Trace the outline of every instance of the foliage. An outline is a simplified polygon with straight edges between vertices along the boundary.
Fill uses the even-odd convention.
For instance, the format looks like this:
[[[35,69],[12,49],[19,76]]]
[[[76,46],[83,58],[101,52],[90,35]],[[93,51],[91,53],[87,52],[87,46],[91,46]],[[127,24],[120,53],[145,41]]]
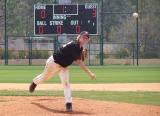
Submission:
[[[11,59],[26,59],[27,58],[28,60],[29,56],[29,55],[28,51],[22,50],[17,51],[13,50],[8,50],[8,58]],[[32,53],[31,58],[34,59],[46,59],[50,56],[49,55],[48,51],[44,50],[33,50]],[[1,59],[4,58],[4,50],[0,49],[0,57]]]
[[[44,50],[33,50],[32,53],[32,58],[35,59],[40,59],[38,58],[42,59],[45,59],[49,57],[48,51]]]
[[[4,51],[1,47],[0,49],[0,59],[3,59],[4,57]]]
[[[121,48],[118,52],[117,50],[116,57],[119,58],[128,58],[129,56],[129,52],[127,48]]]
[[[142,0],[140,1],[139,2],[139,14],[138,25],[139,23],[138,32],[138,37],[140,45],[139,47],[140,51],[143,54],[140,54],[140,57],[153,58],[160,58],[160,56],[159,52],[154,52],[156,51],[160,51],[160,32],[159,34],[160,27],[159,23],[160,15],[160,9],[159,4],[160,6],[160,1],[158,0],[152,0],[154,1],[146,0]],[[121,15],[117,15],[120,17],[115,17],[114,14],[111,14],[111,15],[113,19],[108,21],[114,22],[111,20],[115,20],[119,23],[114,23],[114,25],[110,26],[110,32],[108,32],[108,37],[106,38],[110,38],[109,40],[113,42],[119,42],[126,43],[124,42],[131,43],[136,43],[137,35],[137,27],[136,29],[137,22],[136,22],[137,20],[132,17],[132,13],[137,11],[135,10],[134,9],[131,13],[131,15],[126,13],[124,17],[121,13]],[[106,28],[108,28],[107,25]]]
[[[160,54],[159,56],[158,51],[154,51],[150,52],[151,51],[148,51],[144,52],[140,52],[142,58],[150,59],[155,58],[160,58]]]
[[[28,51],[20,50],[18,53],[19,59],[26,59],[28,57],[27,52]]]

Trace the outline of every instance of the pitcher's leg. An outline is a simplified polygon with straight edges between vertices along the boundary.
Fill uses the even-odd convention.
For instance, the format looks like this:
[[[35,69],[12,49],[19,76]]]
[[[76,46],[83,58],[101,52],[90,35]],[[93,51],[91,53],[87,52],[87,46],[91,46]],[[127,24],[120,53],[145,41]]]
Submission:
[[[59,74],[61,80],[62,85],[63,83],[64,90],[64,94],[66,103],[72,103],[71,90],[69,80],[69,69],[68,68],[64,68],[60,70],[62,71],[59,72]]]
[[[34,78],[33,81],[35,84],[39,84],[42,83],[50,78],[57,72],[62,68],[57,64],[55,63],[53,57],[52,56],[50,57],[49,58],[46,62],[46,65],[44,69],[43,73]]]
[[[66,105],[66,111],[68,112],[72,112],[72,103],[71,90],[69,80],[69,69],[68,68],[65,68],[61,69],[61,71],[59,73],[60,78],[64,88],[64,93]]]
[[[53,57],[52,55],[51,58],[50,56],[46,62],[46,65],[44,70],[43,73],[34,78],[32,83],[31,84],[29,88],[29,91],[32,92],[34,91],[37,85],[38,84],[39,84],[45,81],[46,80],[47,80],[55,74],[55,73],[60,71],[61,67],[61,66],[55,63]]]
[[[54,72],[57,72],[53,70],[55,69],[51,70],[51,66],[47,66],[52,64],[46,64],[45,68],[44,69],[43,73],[42,73],[34,78],[33,81],[35,84],[39,84],[42,83],[47,80],[54,75]]]

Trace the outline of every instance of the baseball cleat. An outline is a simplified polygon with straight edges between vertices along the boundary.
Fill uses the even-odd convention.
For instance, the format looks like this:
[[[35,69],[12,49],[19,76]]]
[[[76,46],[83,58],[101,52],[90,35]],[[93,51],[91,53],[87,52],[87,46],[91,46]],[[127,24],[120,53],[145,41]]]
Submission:
[[[29,92],[32,92],[30,93],[34,92],[35,89],[37,85],[36,85],[33,81],[29,87]]]
[[[68,112],[72,112],[72,103],[66,103],[66,111]]]

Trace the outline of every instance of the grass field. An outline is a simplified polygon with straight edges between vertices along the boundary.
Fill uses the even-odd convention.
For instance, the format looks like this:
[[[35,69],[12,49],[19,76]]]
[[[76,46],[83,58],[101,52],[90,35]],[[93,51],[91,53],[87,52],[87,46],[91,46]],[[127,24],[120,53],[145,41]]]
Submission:
[[[160,92],[124,92],[106,91],[73,91],[72,93],[73,97],[88,99],[100,100],[105,101],[123,102],[127,103],[142,104],[156,105],[160,106]],[[61,91],[36,91],[32,94],[31,94],[27,91],[12,91],[0,90],[0,96],[63,96],[63,92]],[[4,102],[2,101],[0,101],[0,102]]]
[[[71,83],[160,83],[160,66],[138,66],[140,67],[134,66],[90,66],[89,68],[95,73],[97,77],[97,81],[91,81],[88,77],[88,75],[83,72],[78,66],[73,66],[71,67],[70,68],[70,79]],[[110,101],[123,102],[141,104],[160,105],[160,92],[139,92],[141,91],[133,92],[120,92],[112,91],[114,92],[108,91],[73,91],[73,96],[76,97],[88,99],[92,99]],[[34,77],[42,72],[43,68],[43,66],[0,66],[0,83],[30,83]],[[29,94],[28,91],[12,91],[0,90],[0,96],[63,96],[63,92],[61,91],[37,91],[33,94]],[[47,83],[60,83],[60,81],[57,75],[55,77],[46,82]]]
[[[160,81],[160,66],[138,66],[140,67],[134,66],[90,66],[89,68],[96,74],[97,78],[97,80],[96,81],[92,81],[89,79],[87,74],[77,66],[74,66],[70,67],[70,79],[71,83],[159,83]],[[0,66],[0,83],[30,83],[35,76],[39,74],[43,71],[43,66]],[[58,77],[58,75],[57,75],[54,77],[47,81],[47,83],[60,83],[60,81]]]

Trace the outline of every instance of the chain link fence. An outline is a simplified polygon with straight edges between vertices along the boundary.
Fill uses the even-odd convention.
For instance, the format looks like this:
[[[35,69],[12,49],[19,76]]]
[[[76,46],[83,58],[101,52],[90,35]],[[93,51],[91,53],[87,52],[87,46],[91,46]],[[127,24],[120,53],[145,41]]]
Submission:
[[[147,0],[84,0],[75,0],[71,2],[74,4],[94,3],[98,3],[98,26],[99,34],[97,35],[91,36],[91,40],[87,46],[86,46],[89,50],[89,54],[85,64],[90,65],[99,65],[118,64],[133,65],[137,63],[137,59],[139,64],[160,64],[160,35],[159,31],[160,27],[159,23],[160,15],[160,0],[154,0],[153,1]],[[50,0],[46,1],[42,0],[34,0],[36,1],[28,0],[0,0],[0,64],[2,65],[6,64],[11,65],[40,65],[44,64],[49,55],[53,54],[55,50],[57,50],[63,44],[72,40],[76,38],[76,36],[50,36],[38,37],[34,36],[34,4],[40,3],[49,4],[56,4],[58,0]],[[133,15],[134,12],[138,12],[138,19],[134,18]]]

